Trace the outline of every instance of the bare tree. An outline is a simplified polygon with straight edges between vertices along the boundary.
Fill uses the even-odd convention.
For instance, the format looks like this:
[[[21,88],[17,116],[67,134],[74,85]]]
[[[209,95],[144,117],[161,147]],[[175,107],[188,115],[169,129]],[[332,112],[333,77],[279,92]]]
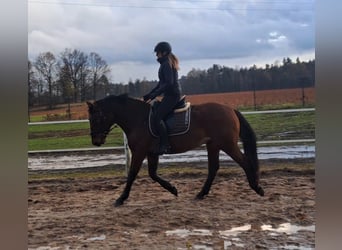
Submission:
[[[105,60],[104,60],[96,53],[95,52],[91,52],[89,58],[89,66],[91,82],[93,90],[93,97],[94,101],[97,97],[98,99],[97,93],[98,89],[98,85],[106,74],[110,72],[110,69],[107,64]]]
[[[36,89],[38,85],[38,81],[35,75],[34,68],[31,61],[29,59],[28,62],[28,103],[29,107],[33,106],[35,101],[35,87]]]
[[[108,78],[104,73],[101,78],[100,77],[99,81],[101,84],[103,92],[102,97],[106,96],[110,94],[110,83]]]
[[[61,68],[63,68],[64,72],[73,85],[73,88],[74,102],[77,102],[79,96],[83,96],[81,94],[85,85],[85,82],[86,76],[88,72],[87,55],[80,51],[75,49],[73,51],[70,49],[65,49],[65,51],[61,53],[61,57],[62,63]]]
[[[28,60],[28,118],[29,122],[31,121],[30,118],[30,108],[34,105],[35,101],[35,88],[39,87],[38,86],[38,81],[36,77],[35,78],[35,74],[33,66],[30,60]]]
[[[73,85],[71,79],[70,73],[68,69],[65,65],[60,65],[59,63],[59,67],[58,76],[59,77],[57,82],[61,91],[61,96],[64,103],[68,103],[72,100],[73,92]]]
[[[53,89],[56,78],[57,68],[57,62],[55,56],[50,52],[46,52],[44,53],[40,53],[36,59],[34,65],[36,69],[41,76],[43,80],[47,83],[48,87],[49,105],[50,110],[51,109],[53,105]]]

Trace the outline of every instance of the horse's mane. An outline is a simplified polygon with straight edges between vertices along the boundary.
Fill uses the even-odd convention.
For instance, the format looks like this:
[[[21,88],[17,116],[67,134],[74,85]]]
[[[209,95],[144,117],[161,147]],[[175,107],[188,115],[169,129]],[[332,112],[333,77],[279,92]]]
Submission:
[[[107,96],[104,98],[97,101],[95,102],[103,104],[104,103],[114,102],[123,103],[127,101],[128,100],[132,100],[140,102],[142,102],[142,100],[132,97],[131,97],[126,93],[118,95],[111,95]]]
[[[132,104],[136,104],[144,106],[148,106],[150,105],[146,103],[140,99],[132,97],[131,97],[126,93],[118,95],[111,95],[107,96],[104,98],[96,101],[96,103],[106,109],[107,108],[111,106],[113,104],[120,104],[125,105],[130,103]]]

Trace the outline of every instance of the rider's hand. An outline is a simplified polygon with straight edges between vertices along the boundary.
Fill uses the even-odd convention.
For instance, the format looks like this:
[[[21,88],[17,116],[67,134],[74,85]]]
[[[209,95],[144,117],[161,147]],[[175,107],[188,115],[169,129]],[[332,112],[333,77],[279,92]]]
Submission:
[[[151,94],[147,94],[143,96],[143,99],[145,102],[151,99]]]

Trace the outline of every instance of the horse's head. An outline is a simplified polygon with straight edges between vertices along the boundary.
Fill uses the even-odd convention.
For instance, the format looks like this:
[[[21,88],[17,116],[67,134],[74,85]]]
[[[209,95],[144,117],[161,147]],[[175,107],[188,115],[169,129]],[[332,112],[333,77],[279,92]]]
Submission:
[[[88,102],[87,101],[90,126],[91,133],[90,133],[92,140],[92,144],[96,146],[100,146],[105,143],[105,140],[107,135],[110,131],[113,124],[113,123],[100,105],[95,102],[94,103]]]
[[[106,136],[110,131],[113,124],[118,124],[124,131],[126,133],[125,129],[128,130],[139,125],[143,124],[143,121],[147,119],[150,106],[142,101],[138,99],[129,98],[127,94],[122,94],[117,96],[115,95],[111,95],[97,101],[93,102],[87,102],[92,141],[93,145],[99,146],[105,143]]]

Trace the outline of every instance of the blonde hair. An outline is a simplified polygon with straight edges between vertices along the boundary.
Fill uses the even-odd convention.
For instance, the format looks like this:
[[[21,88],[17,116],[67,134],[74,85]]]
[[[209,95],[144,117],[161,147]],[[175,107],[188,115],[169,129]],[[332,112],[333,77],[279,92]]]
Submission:
[[[179,61],[177,57],[171,52],[168,56],[169,63],[171,66],[171,67],[176,69],[177,70],[181,69],[180,68],[179,65]]]

